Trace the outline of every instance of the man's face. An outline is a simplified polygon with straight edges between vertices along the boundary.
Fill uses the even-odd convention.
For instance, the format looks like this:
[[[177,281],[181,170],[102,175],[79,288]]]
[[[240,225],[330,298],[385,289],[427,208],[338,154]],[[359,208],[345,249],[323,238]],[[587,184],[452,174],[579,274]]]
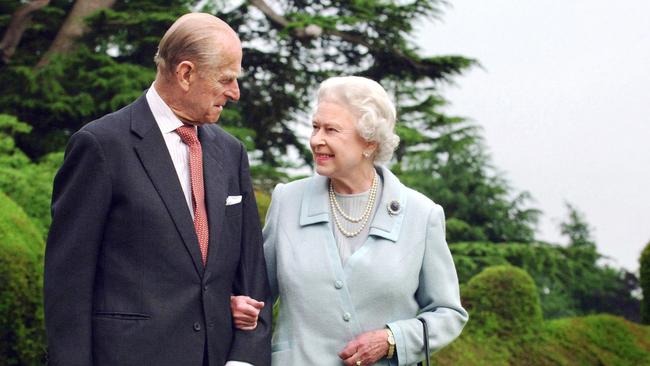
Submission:
[[[237,79],[240,73],[241,68],[242,54],[241,47],[231,47],[223,52],[220,64],[217,66],[204,66],[203,69],[198,71],[189,87],[188,91],[184,97],[182,116],[190,122],[196,124],[216,123],[218,120],[223,109],[229,100],[235,101],[239,100],[240,94]]]

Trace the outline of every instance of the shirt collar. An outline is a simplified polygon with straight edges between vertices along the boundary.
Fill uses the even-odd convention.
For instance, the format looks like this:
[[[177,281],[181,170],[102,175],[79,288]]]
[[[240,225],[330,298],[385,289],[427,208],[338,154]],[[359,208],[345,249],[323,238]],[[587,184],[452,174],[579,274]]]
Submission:
[[[370,225],[369,235],[379,236],[394,241],[398,238],[406,206],[406,189],[396,176],[385,167],[381,166],[376,166],[377,171],[383,180],[383,187],[381,195],[375,215]],[[324,222],[329,222],[329,204],[328,187],[329,181],[327,177],[316,175],[310,181],[307,194],[303,195],[301,203],[300,220],[300,225],[303,226]],[[397,202],[396,209],[391,211],[389,208],[392,202]]]
[[[183,122],[176,116],[168,105],[164,101],[157,92],[155,88],[155,81],[153,82],[146,94],[147,101],[159,128],[163,134],[174,132],[179,127],[183,126]]]

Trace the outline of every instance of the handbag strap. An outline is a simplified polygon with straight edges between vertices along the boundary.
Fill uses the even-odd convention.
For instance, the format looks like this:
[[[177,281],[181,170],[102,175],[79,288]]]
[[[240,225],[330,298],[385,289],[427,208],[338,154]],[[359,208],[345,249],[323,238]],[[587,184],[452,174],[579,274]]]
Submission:
[[[422,362],[418,363],[419,366],[430,366],[430,352],[428,334],[429,334],[428,329],[428,327],[426,321],[422,318],[416,318],[422,323],[423,327],[423,337],[425,353],[426,358],[424,363]]]

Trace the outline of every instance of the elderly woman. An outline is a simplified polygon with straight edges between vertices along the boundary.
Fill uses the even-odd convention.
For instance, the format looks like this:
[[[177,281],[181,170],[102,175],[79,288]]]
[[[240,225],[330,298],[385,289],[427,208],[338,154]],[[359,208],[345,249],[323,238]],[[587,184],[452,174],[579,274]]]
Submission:
[[[396,111],[386,92],[377,82],[361,77],[335,77],[325,81],[320,85],[310,144],[318,175],[286,184],[279,184],[274,190],[264,230],[264,249],[273,296],[280,296],[279,313],[273,338],[273,364],[278,366],[317,365],[412,365],[424,359],[423,326],[416,316],[425,320],[429,328],[428,343],[435,352],[459,336],[468,316],[460,302],[457,275],[445,238],[444,214],[442,208],[423,195],[402,185],[397,177],[379,163],[389,161],[399,141],[394,132]],[[233,298],[232,308],[236,327],[254,327],[256,308],[241,306],[247,299]]]

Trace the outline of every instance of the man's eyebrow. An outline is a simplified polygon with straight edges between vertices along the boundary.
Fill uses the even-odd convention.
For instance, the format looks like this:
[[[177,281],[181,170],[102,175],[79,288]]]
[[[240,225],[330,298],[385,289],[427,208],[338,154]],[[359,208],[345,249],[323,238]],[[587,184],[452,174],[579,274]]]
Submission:
[[[221,79],[224,80],[233,80],[238,79],[241,74],[241,72],[237,72],[227,71],[221,75]]]

